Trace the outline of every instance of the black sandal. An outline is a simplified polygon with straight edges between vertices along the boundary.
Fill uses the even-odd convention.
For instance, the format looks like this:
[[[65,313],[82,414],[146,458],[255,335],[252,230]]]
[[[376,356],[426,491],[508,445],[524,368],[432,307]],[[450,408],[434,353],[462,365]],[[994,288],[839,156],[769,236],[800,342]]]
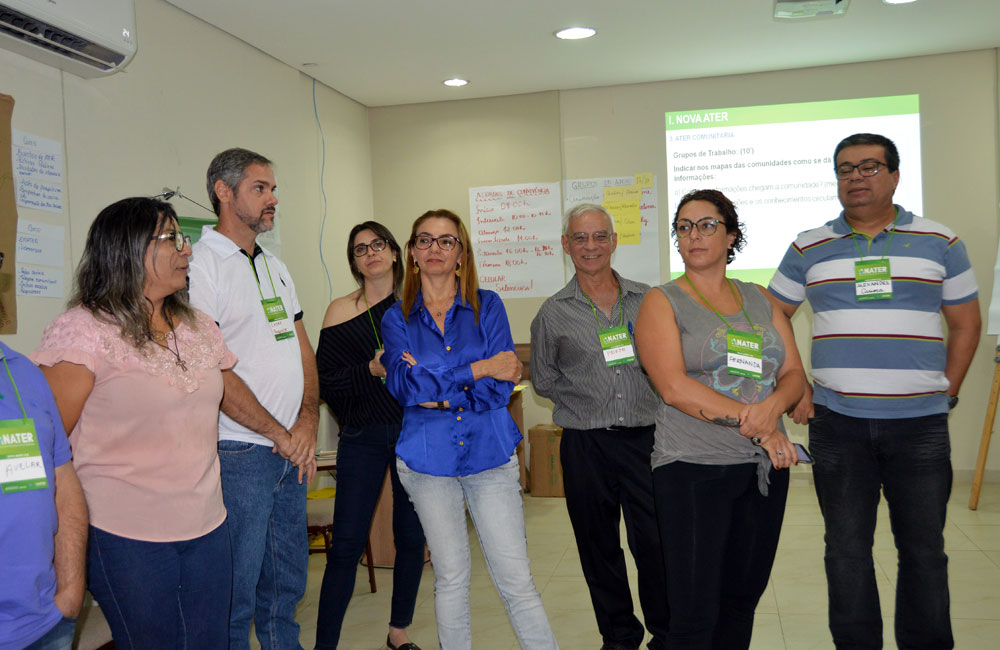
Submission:
[[[387,634],[386,645],[389,650],[421,650],[417,645],[411,642],[408,642],[398,646],[393,645],[388,635]]]

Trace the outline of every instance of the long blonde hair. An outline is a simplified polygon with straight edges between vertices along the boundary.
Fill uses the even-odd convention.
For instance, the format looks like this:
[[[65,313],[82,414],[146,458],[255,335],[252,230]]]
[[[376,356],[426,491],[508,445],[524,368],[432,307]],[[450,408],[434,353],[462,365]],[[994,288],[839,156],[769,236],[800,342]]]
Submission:
[[[402,315],[407,322],[416,300],[416,296],[422,286],[412,253],[416,236],[420,231],[421,225],[427,220],[433,218],[441,218],[449,220],[455,225],[460,242],[459,275],[459,292],[463,303],[471,307],[478,323],[480,305],[478,297],[478,278],[474,256],[468,232],[460,217],[445,208],[426,212],[415,220],[412,227],[411,234],[406,246],[406,264],[403,284],[402,305]]]

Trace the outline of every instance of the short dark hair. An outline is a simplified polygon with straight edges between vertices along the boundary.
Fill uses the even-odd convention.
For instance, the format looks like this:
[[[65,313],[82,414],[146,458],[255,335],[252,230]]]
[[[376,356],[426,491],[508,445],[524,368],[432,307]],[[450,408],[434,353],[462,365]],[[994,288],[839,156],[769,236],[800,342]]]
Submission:
[[[241,148],[230,148],[216,155],[211,162],[207,172],[207,191],[215,214],[219,217],[221,208],[219,199],[215,191],[215,181],[222,180],[235,194],[239,184],[245,177],[246,169],[254,163],[271,167],[272,163],[269,159],[255,152]]]
[[[351,273],[363,291],[365,287],[365,279],[358,269],[355,263],[355,257],[353,253],[354,241],[357,234],[365,230],[370,230],[378,237],[384,239],[396,258],[393,264],[393,295],[399,297],[403,279],[403,257],[401,248],[388,228],[378,222],[369,220],[355,225],[350,231],[347,242],[347,256]]]
[[[899,168],[900,160],[897,148],[893,141],[886,137],[878,134],[866,133],[856,133],[840,141],[835,149],[833,160],[836,169],[838,155],[845,148],[853,146],[866,145],[871,145],[882,146],[884,150],[885,162],[889,172],[896,172]]]
[[[714,205],[722,218],[727,234],[736,233],[736,238],[727,253],[727,265],[735,259],[735,253],[743,249],[746,242],[743,223],[739,221],[735,205],[721,191],[710,189],[702,190],[694,190],[686,194],[679,203],[673,221],[672,230],[676,239],[676,226],[679,213],[683,206],[692,201],[705,201]]]
[[[147,249],[154,242],[154,256],[161,244],[173,248],[175,243],[152,239],[166,222],[176,223],[177,215],[171,204],[152,198],[134,197],[118,201],[103,209],[90,226],[81,260],[76,272],[74,293],[68,306],[82,306],[100,320],[118,325],[124,340],[141,349],[152,337],[149,302],[142,291],[146,274],[145,257]],[[172,324],[177,318],[193,326],[195,317],[188,303],[186,288],[164,298],[162,309],[163,316]]]

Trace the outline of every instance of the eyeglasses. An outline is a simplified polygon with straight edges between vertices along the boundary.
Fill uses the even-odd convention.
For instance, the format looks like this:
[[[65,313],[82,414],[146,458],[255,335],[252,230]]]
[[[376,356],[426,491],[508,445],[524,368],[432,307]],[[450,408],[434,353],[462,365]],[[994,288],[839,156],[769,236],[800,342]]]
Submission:
[[[443,235],[436,237],[426,234],[418,234],[414,239],[413,244],[415,248],[422,250],[429,249],[434,242],[437,242],[438,247],[444,251],[449,251],[453,250],[462,243],[460,239],[452,235]]]
[[[836,175],[838,179],[843,180],[850,178],[853,174],[856,168],[861,176],[867,177],[876,176],[879,172],[880,166],[888,166],[887,164],[879,161],[865,161],[856,165],[845,163],[839,165],[835,167]]]
[[[608,231],[597,231],[591,234],[580,232],[574,233],[569,236],[570,241],[577,246],[583,246],[590,240],[599,245],[607,244],[611,238],[611,233]]]
[[[709,217],[705,217],[695,222],[685,219],[678,219],[674,225],[674,230],[678,239],[688,237],[696,226],[700,233],[706,236],[710,236],[714,234],[719,226],[722,222],[715,218]]]
[[[387,244],[386,240],[381,238],[377,238],[368,243],[360,243],[355,245],[352,250],[355,257],[360,257],[364,256],[368,253],[369,249],[373,252],[379,252],[385,249]]]
[[[160,234],[151,238],[152,241],[172,239],[174,240],[175,249],[179,252],[184,249],[185,245],[190,246],[192,242],[191,237],[180,231],[172,231],[172,232]]]

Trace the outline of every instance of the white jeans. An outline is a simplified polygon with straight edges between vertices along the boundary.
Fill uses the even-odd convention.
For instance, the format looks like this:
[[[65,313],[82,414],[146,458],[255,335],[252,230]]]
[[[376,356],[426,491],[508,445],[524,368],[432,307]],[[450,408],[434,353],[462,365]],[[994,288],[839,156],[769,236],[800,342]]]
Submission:
[[[399,478],[413,503],[425,533],[435,573],[435,609],[440,647],[444,650],[470,650],[472,646],[469,596],[471,564],[464,504],[468,502],[468,508],[479,538],[491,577],[503,601],[518,640],[524,650],[554,650],[558,648],[529,568],[517,457],[513,455],[509,462],[499,467],[463,477],[440,477],[412,471],[401,459],[397,458]]]

